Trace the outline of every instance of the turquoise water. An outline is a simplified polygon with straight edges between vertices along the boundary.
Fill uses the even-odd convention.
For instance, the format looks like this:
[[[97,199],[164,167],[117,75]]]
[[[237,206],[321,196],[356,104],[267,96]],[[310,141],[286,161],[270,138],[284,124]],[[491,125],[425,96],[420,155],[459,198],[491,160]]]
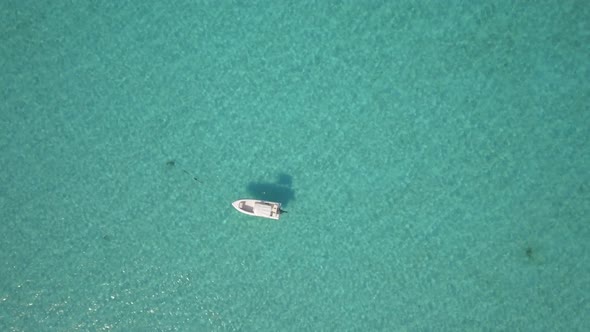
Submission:
[[[0,331],[483,331],[581,331],[590,328],[590,231],[588,221],[590,213],[590,8],[581,1],[394,1],[237,1],[113,2],[10,1],[0,3],[0,67],[1,71],[0,176]],[[281,201],[288,212],[278,222],[241,215],[230,206],[233,200],[250,197]]]

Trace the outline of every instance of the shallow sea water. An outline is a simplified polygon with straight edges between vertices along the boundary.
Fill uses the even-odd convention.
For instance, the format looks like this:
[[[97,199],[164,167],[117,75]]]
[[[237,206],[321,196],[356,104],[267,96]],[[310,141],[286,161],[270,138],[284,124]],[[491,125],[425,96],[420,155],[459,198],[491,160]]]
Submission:
[[[0,113],[0,329],[4,331],[484,331],[580,331],[589,329],[589,272],[590,159],[590,62],[590,8],[579,1],[543,1],[529,4],[507,1],[384,1],[279,3],[271,1],[178,1],[173,4],[24,1],[4,1],[0,6],[0,69],[2,74]],[[278,222],[241,215],[231,207],[231,201],[248,197],[280,201],[287,212]]]

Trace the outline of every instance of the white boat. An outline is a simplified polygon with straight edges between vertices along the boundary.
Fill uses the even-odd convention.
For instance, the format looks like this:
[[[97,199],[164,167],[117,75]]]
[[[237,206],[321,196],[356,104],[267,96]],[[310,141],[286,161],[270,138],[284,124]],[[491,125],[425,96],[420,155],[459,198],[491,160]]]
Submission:
[[[242,213],[254,216],[279,220],[281,212],[286,212],[281,210],[281,203],[273,202],[251,199],[242,199],[236,201],[232,203],[233,207]]]

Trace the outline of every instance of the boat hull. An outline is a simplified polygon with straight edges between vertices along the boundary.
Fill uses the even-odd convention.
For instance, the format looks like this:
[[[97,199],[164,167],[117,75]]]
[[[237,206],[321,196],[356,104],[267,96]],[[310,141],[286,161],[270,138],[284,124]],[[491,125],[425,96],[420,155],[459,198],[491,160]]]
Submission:
[[[253,216],[277,220],[279,220],[281,212],[281,203],[260,200],[250,199],[241,199],[232,203],[232,206],[237,210],[242,213]]]

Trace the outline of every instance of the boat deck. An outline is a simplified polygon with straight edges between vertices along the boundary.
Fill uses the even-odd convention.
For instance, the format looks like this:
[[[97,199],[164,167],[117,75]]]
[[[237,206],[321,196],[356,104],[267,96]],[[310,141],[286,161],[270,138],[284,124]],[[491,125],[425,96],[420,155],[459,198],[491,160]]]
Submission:
[[[245,200],[234,202],[234,206],[239,210],[244,213],[251,215],[256,216],[278,220],[280,216],[280,203],[269,202],[265,201]]]

